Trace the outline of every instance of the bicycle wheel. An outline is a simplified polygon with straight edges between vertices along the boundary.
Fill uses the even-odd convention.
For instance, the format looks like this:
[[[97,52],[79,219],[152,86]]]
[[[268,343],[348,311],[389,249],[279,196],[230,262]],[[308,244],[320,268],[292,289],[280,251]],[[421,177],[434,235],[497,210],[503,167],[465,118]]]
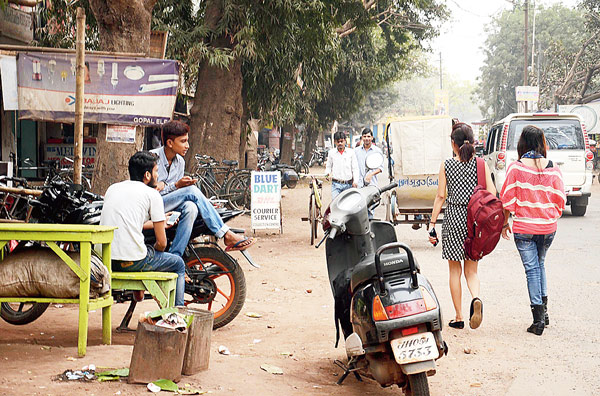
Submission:
[[[240,173],[230,178],[227,182],[225,188],[226,197],[232,209],[240,210],[245,209],[250,209],[251,200],[250,181],[250,173],[246,172],[240,172]]]
[[[316,220],[315,213],[314,209],[316,206],[314,202],[314,194],[311,194],[309,200],[309,213],[310,235],[310,245],[314,245],[314,241],[316,237],[315,232],[315,228]]]

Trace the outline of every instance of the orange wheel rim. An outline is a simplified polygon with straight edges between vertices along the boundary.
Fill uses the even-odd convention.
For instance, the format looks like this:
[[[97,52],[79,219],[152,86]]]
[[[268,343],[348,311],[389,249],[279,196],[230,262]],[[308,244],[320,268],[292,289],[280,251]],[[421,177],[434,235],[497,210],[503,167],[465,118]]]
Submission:
[[[232,275],[226,267],[220,262],[212,259],[201,257],[199,262],[198,260],[194,260],[187,263],[187,267],[192,267],[197,266],[203,268],[203,264],[201,262],[209,263],[217,266],[224,271],[228,272],[227,273],[210,276],[209,278],[214,281],[218,278],[224,277],[224,276],[228,278],[230,289],[229,295],[217,286],[217,296],[219,295],[225,298],[226,302],[224,306],[217,311],[213,312],[215,319],[219,317],[225,313],[231,306],[236,292],[235,283]],[[208,305],[208,310],[212,310],[212,304],[214,300],[206,304]],[[186,306],[193,302],[188,302],[185,303]]]

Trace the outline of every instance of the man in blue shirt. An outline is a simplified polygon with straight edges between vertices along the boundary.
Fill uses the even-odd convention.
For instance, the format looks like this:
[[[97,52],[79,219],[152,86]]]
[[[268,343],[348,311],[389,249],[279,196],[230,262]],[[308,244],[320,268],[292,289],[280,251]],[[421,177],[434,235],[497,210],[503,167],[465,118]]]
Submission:
[[[181,213],[179,220],[175,237],[171,245],[169,252],[182,256],[189,241],[194,221],[200,213],[206,225],[217,238],[223,238],[227,250],[244,250],[249,247],[256,241],[252,238],[246,238],[231,232],[228,226],[224,224],[218,213],[210,202],[194,184],[198,181],[188,176],[184,176],[185,162],[183,158],[189,149],[188,137],[189,133],[189,126],[181,121],[171,121],[163,125],[162,130],[163,146],[150,151],[158,156],[158,181],[157,189],[162,196],[166,212],[175,210]]]
[[[359,174],[358,186],[359,188],[370,185],[378,186],[377,179],[377,175],[383,171],[383,164],[378,168],[369,171],[366,167],[366,158],[371,153],[379,153],[383,156],[382,150],[373,143],[373,136],[372,132],[368,127],[362,130],[362,145],[354,149],[358,164]]]

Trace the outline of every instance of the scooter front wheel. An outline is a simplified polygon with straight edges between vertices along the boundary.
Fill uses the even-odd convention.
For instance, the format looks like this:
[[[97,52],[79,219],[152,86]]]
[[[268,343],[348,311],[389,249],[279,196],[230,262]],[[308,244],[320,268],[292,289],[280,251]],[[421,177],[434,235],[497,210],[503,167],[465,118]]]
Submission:
[[[200,308],[209,310],[214,313],[213,329],[220,328],[231,322],[239,313],[244,305],[246,293],[246,283],[242,268],[227,254],[219,249],[208,247],[197,247],[193,249],[196,253],[184,258],[188,269],[187,276],[191,279],[186,281],[185,305],[191,308]]]
[[[427,377],[427,373],[423,372],[418,374],[408,375],[409,385],[409,389],[406,395],[419,396],[430,396],[429,387]]]
[[[0,316],[7,322],[14,325],[24,325],[32,322],[41,316],[45,312],[49,305],[49,303],[12,303],[2,302],[0,310]]]

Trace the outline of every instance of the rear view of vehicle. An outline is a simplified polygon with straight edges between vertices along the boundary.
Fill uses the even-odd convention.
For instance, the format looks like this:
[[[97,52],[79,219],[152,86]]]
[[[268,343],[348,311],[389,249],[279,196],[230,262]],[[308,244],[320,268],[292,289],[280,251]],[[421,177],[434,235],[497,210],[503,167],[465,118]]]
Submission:
[[[591,190],[593,163],[593,154],[590,150],[588,138],[584,125],[576,114],[551,114],[537,113],[535,114],[512,114],[492,126],[484,152],[484,157],[491,171],[496,188],[500,191],[504,182],[507,166],[518,159],[517,146],[523,128],[528,125],[533,125],[543,129],[546,140],[548,152],[547,157],[562,171],[567,199],[567,205],[571,205],[571,213],[576,216],[583,216],[587,208],[588,200],[591,195]]]

